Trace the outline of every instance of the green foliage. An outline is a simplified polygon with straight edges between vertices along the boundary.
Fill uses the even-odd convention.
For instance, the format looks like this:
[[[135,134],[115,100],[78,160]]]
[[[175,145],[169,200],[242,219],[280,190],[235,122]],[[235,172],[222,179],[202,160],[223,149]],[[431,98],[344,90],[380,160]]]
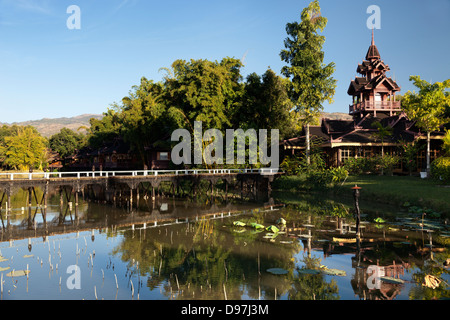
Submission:
[[[280,166],[281,170],[288,175],[297,175],[300,173],[301,169],[301,160],[299,157],[293,156],[289,156],[291,157],[285,157],[282,162]]]
[[[338,204],[336,205],[332,205],[330,210],[329,213],[332,216],[343,218],[350,216],[350,213],[348,209],[342,204]]]
[[[104,115],[102,119],[100,120],[93,118],[90,121],[90,127],[88,137],[88,145],[94,148],[98,148],[102,146],[106,142],[113,141],[113,139],[120,136],[120,130],[121,124],[119,120],[119,115],[116,111],[109,109]]]
[[[430,133],[434,131],[438,131],[442,125],[446,124],[449,120],[447,113],[450,107],[450,93],[447,91],[450,87],[450,79],[446,80],[443,82],[430,83],[422,79],[418,76],[411,76],[409,81],[413,81],[415,86],[420,89],[418,93],[408,91],[403,97],[402,102],[402,106],[409,119],[416,121],[416,125],[427,133],[427,150],[430,150]],[[430,152],[427,151],[427,172],[430,173]]]
[[[325,28],[328,21],[325,17],[321,16],[321,9],[318,1],[316,0],[309,4],[301,13],[301,22],[287,23],[286,30],[288,36],[285,41],[285,50],[281,50],[280,57],[287,65],[282,68],[282,74],[291,80],[289,95],[295,107],[297,112],[300,112],[307,123],[316,116],[323,109],[322,105],[324,101],[332,102],[336,86],[336,80],[332,78],[335,68],[335,63],[324,64],[324,53],[322,50],[325,40],[324,36],[320,34]]]
[[[64,158],[74,154],[77,150],[81,149],[86,142],[85,140],[86,136],[82,134],[79,134],[67,128],[63,128],[60,132],[50,137],[49,141],[49,145],[52,150],[58,152],[61,157]]]
[[[432,162],[431,167],[431,173],[433,177],[439,180],[441,180],[445,182],[450,182],[450,157],[441,157]]]
[[[379,174],[386,173],[391,174],[396,165],[398,165],[400,161],[400,157],[396,156],[389,155],[379,156],[368,158],[352,158],[347,160],[343,166],[349,173],[353,175],[357,175],[365,173],[374,173]]]
[[[446,109],[450,104],[450,94],[446,90],[450,88],[450,79],[443,82],[430,83],[422,79],[418,76],[411,76],[409,81],[413,81],[415,86],[419,89],[419,93],[412,92],[408,91],[403,97],[402,102],[402,106],[409,119],[416,121],[417,126],[427,132],[439,130],[440,126],[448,122],[448,118],[444,117]]]
[[[348,170],[343,167],[339,167],[335,168],[333,167],[328,170],[332,178],[332,182],[335,183],[339,183],[343,182],[348,178],[349,174]]]
[[[393,130],[392,128],[388,126],[383,126],[379,121],[372,123],[372,127],[376,128],[377,130],[377,132],[373,133],[372,136],[373,136],[375,140],[380,140],[382,144],[382,156],[384,156],[384,141],[385,141],[387,137],[391,136],[393,132]]]
[[[409,173],[417,169],[417,154],[426,146],[422,145],[421,145],[417,142],[409,143],[405,142],[401,142],[401,147],[402,151],[401,160],[404,166],[404,167],[408,169]]]
[[[140,154],[143,163],[147,162],[145,149],[160,141],[167,141],[173,131],[182,127],[193,133],[195,121],[201,121],[204,129],[218,129],[224,133],[226,129],[279,129],[284,134],[288,134],[295,127],[289,113],[291,108],[286,89],[287,81],[269,70],[261,77],[255,74],[249,76],[246,83],[242,83],[240,71],[242,65],[241,61],[233,58],[225,58],[220,61],[196,60],[176,60],[171,67],[163,69],[168,73],[161,82],[154,82],[143,77],[139,86],[134,86],[127,97],[123,98],[121,103],[114,103],[102,120],[91,119],[91,126],[89,134],[89,145],[94,148],[100,148],[103,144],[121,138],[132,146],[134,152]],[[203,147],[208,146],[205,140]]]
[[[343,167],[352,175],[359,175],[365,173],[373,172],[375,167],[373,165],[373,160],[369,158],[350,158],[344,163]]]
[[[25,127],[19,126],[13,126],[9,128],[3,127],[0,134],[0,159],[3,168],[26,171],[30,168],[39,169],[43,169],[46,165],[46,159],[47,155],[46,151],[47,145],[47,140],[40,135],[35,128],[29,126]]]
[[[389,155],[385,155],[381,157],[376,157],[377,164],[376,169],[382,173],[392,174],[392,173],[394,169],[400,162],[400,157],[398,156]]]
[[[443,139],[443,145],[442,147],[443,151],[446,156],[450,156],[450,130],[446,130],[446,133]]]
[[[238,110],[234,114],[233,124],[245,129],[249,128],[258,129],[276,129],[280,130],[280,138],[294,135],[295,128],[291,113],[292,105],[287,92],[288,80],[278,76],[271,70],[268,69],[262,76],[252,73],[247,77],[242,98],[242,103]]]
[[[220,62],[213,62],[206,60],[191,60],[188,62],[184,60],[176,60],[172,65],[172,71],[173,77],[167,78],[165,84],[169,98],[172,115],[178,120],[177,123],[180,127],[191,129],[194,121],[202,121],[205,127],[209,129],[212,128],[222,130],[232,126],[229,115],[232,114],[240,102],[243,90],[243,86],[240,82],[242,77],[240,71],[242,64],[240,60],[232,58],[225,58]]]

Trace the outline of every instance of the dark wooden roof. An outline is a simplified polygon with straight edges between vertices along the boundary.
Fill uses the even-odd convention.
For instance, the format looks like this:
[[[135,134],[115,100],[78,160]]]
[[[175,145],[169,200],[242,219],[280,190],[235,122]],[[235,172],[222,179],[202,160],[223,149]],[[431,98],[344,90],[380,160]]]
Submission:
[[[398,85],[392,78],[388,77],[383,73],[370,80],[360,77],[358,77],[351,81],[347,94],[352,95],[356,95],[362,92],[367,92],[372,90],[376,88],[381,85],[385,85],[389,89],[393,91],[399,91],[402,89]]]
[[[380,59],[380,54],[376,46],[377,45],[372,44],[369,48],[368,51],[366,55],[366,60],[375,59]]]
[[[411,142],[425,135],[416,127],[414,122],[409,120],[403,112],[401,114],[393,116],[382,115],[375,118],[372,114],[368,114],[361,119],[355,120],[337,120],[323,119],[321,126],[310,126],[311,141],[321,141],[323,146],[329,146],[335,143],[344,144],[346,143],[351,144],[358,143],[362,144],[377,143],[381,142],[375,138],[374,134],[377,130],[373,125],[374,122],[379,122],[384,126],[388,126],[392,128],[392,135],[386,138],[385,143],[390,143],[399,144],[402,142]],[[283,145],[287,148],[304,148],[306,140],[305,130],[303,130],[301,136],[284,141]],[[433,132],[432,138],[436,138],[445,135],[443,131]]]

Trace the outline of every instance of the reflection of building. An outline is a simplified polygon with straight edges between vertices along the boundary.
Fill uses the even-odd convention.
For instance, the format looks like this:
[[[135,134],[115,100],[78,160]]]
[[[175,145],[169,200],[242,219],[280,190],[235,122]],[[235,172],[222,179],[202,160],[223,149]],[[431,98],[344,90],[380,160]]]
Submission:
[[[382,59],[372,36],[372,41],[364,61],[357,68],[357,73],[362,75],[352,80],[348,89],[348,94],[353,97],[349,110],[350,120],[339,120],[323,119],[321,125],[310,127],[311,140],[323,148],[326,153],[326,161],[329,166],[340,166],[351,158],[368,158],[381,153],[382,145],[386,154],[396,155],[400,152],[399,148],[403,142],[409,143],[426,139],[426,135],[417,128],[414,122],[410,121],[402,110],[401,101],[397,101],[396,95],[400,90],[399,84],[385,74],[391,69]],[[304,152],[306,144],[306,134],[304,129],[301,136],[286,140],[283,142],[285,156],[292,156]],[[431,161],[438,157],[442,143],[443,131],[431,133]],[[379,122],[385,127],[391,128],[392,134],[386,137],[382,143],[380,138],[376,138],[374,134],[379,130],[373,126],[374,122]],[[417,162],[418,170],[426,168],[425,151],[421,151],[417,156]],[[398,171],[403,171],[399,166]]]
[[[396,279],[400,279],[405,273],[405,269],[411,268],[408,263],[403,263],[397,264],[394,259],[391,265],[384,266],[363,264],[355,265],[355,261],[353,261],[353,266],[355,269],[355,275],[351,282],[351,284],[356,295],[365,300],[393,300],[400,294],[403,287],[402,283],[394,283],[385,281],[380,277],[388,277]]]

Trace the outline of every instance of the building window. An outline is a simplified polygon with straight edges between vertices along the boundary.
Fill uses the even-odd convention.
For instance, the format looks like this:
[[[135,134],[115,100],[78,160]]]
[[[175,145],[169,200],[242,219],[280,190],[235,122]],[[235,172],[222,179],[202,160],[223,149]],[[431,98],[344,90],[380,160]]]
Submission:
[[[356,157],[355,156],[355,154],[353,148],[345,148],[341,149],[341,162],[342,164],[346,162],[348,159]]]
[[[167,152],[159,152],[158,155],[158,160],[163,161],[168,161],[169,159],[169,153]]]

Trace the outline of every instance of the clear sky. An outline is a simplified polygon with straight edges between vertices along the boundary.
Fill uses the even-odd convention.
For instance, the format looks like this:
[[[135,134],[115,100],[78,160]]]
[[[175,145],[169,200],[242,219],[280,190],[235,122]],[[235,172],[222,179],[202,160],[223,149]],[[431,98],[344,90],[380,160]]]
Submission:
[[[144,0],[0,0],[0,122],[7,123],[45,118],[69,117],[87,113],[98,114],[105,112],[112,102],[118,102],[127,95],[132,86],[138,84],[142,76],[159,81],[163,74],[158,71],[161,67],[168,67],[177,59],[199,59],[220,60],[224,57],[244,58],[245,67],[242,71],[244,76],[254,72],[262,75],[269,66],[279,75],[283,64],[279,56],[284,44],[286,23],[300,20],[301,10],[309,4],[310,0],[190,0],[166,1]],[[381,10],[381,30],[375,30],[375,41],[382,58],[391,68],[390,74],[402,88],[402,93],[413,89],[408,76],[417,75],[428,81],[441,81],[450,78],[450,0],[320,0],[323,16],[328,17],[328,25],[324,32],[326,39],[324,49],[326,62],[335,62],[338,85],[333,104],[324,106],[327,112],[347,112],[351,99],[347,94],[349,83],[355,77],[357,65],[363,60],[371,41],[371,32],[365,23],[370,16],[366,11],[370,5],[378,5]],[[77,5],[81,11],[81,30],[68,30],[66,22],[71,15],[66,12],[69,5]]]

